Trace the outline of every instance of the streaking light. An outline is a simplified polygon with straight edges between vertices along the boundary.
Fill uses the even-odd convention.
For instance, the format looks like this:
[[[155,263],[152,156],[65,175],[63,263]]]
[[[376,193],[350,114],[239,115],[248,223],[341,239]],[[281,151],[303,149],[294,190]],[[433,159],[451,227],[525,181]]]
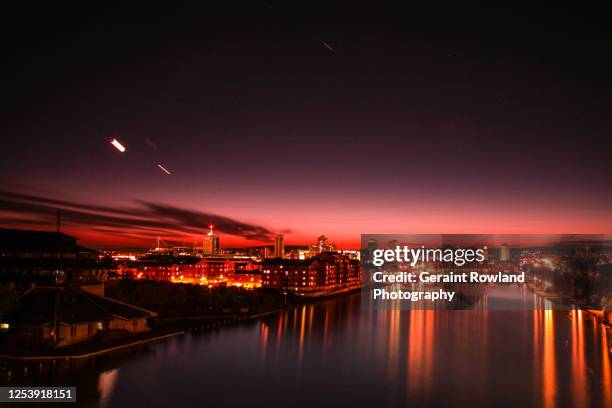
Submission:
[[[165,168],[165,167],[160,164],[157,164],[158,167],[167,174],[169,175],[172,173]]]
[[[126,149],[117,139],[113,139],[110,143],[119,151],[123,153],[124,151],[125,153]]]

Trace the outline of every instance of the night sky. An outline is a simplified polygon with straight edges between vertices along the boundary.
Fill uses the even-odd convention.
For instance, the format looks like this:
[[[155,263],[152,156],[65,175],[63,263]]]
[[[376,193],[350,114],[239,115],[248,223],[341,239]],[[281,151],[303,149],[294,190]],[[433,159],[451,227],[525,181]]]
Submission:
[[[2,155],[0,162],[0,227],[54,229],[56,208],[62,208],[63,230],[94,246],[148,246],[158,234],[173,242],[189,242],[211,222],[217,226],[224,246],[269,243],[275,233],[284,233],[288,244],[308,243],[323,233],[342,247],[358,245],[360,233],[609,233],[612,229],[612,79],[612,30],[606,9],[465,9],[391,9],[353,2],[290,8],[284,2],[264,1],[226,9],[202,4],[157,6],[152,4],[114,6],[105,2],[77,9],[56,3],[4,12]],[[115,137],[128,148],[121,154],[108,143]]]

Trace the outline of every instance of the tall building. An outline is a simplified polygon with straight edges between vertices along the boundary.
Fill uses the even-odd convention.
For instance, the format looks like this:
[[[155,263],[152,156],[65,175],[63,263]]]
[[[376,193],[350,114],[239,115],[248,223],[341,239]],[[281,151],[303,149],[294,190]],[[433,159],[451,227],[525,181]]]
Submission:
[[[319,236],[316,243],[310,247],[311,256],[325,252],[334,251],[335,249],[335,245],[330,243],[328,239],[325,235],[320,235],[322,236]]]
[[[371,263],[373,258],[374,251],[378,248],[378,244],[377,240],[373,239],[368,239],[367,244],[367,249],[366,247],[363,251],[362,258],[366,263]]]
[[[219,255],[219,237],[214,234],[213,227],[214,226],[210,225],[208,234],[204,237],[202,250],[203,254],[208,255]]]
[[[284,236],[282,235],[278,235],[275,237],[274,248],[274,258],[284,258]]]
[[[511,257],[510,256],[510,249],[508,245],[506,244],[502,244],[500,250],[500,261],[502,262],[506,262],[510,261]]]

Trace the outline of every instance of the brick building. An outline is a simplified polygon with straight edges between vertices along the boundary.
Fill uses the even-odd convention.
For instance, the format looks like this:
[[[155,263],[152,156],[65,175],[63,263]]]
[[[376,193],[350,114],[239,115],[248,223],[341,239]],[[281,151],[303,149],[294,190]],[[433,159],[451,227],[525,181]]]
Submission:
[[[311,258],[304,260],[295,260],[278,258],[265,260],[262,265],[262,286],[295,292],[304,295],[317,296],[349,290],[360,287],[361,281],[361,270],[359,261],[351,259],[347,256],[332,252],[323,252]]]

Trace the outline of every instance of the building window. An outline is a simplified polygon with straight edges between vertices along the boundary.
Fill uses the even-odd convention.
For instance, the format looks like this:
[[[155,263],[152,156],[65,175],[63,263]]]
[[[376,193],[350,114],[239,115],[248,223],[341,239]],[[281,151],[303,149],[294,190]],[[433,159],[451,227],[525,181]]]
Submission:
[[[96,327],[98,331],[102,331],[104,329],[103,322],[97,322],[96,325]]]

